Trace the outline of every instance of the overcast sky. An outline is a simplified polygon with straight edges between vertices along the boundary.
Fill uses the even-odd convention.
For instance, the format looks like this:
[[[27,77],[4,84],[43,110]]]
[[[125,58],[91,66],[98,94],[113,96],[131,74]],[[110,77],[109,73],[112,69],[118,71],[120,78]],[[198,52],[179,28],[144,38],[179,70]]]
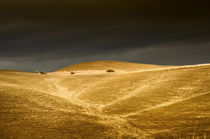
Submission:
[[[35,0],[0,0],[0,69],[11,69],[27,71],[41,70],[42,71],[52,71],[73,64],[90,61],[107,60],[117,60],[152,64],[169,65],[180,65],[206,63],[210,63],[210,11],[209,2],[200,0],[199,1],[177,0],[173,2],[172,0]]]

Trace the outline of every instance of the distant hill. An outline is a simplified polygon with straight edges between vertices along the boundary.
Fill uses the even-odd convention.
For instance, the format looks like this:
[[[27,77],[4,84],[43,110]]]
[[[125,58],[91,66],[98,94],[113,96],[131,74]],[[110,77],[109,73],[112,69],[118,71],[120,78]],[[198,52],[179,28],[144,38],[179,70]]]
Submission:
[[[144,69],[150,69],[154,68],[167,67],[165,66],[156,65],[148,64],[144,64],[134,63],[124,62],[118,61],[106,60],[104,61],[89,62],[78,64],[73,65],[57,70],[58,71],[75,71],[92,70],[105,70],[109,69],[125,71],[132,71]]]

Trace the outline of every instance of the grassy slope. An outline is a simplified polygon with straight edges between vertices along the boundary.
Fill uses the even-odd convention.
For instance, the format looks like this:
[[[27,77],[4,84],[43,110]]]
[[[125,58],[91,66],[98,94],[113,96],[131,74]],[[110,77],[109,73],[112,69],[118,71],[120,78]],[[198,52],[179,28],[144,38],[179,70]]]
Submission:
[[[56,74],[44,75],[26,73],[11,71],[0,71],[0,106],[0,119],[1,137],[13,136],[25,137],[36,134],[35,138],[44,136],[48,138],[63,136],[62,138],[75,137],[90,138],[94,136],[96,138],[116,138],[147,137],[161,138],[166,137],[191,136],[194,129],[197,135],[207,134],[207,138],[210,134],[209,128],[210,122],[209,92],[210,88],[209,84],[210,80],[210,66],[204,66],[168,69],[156,69],[160,66],[151,66],[157,70],[141,71],[136,72],[134,70],[148,69],[147,64],[138,69],[135,63],[132,70],[131,64],[127,70],[133,72],[123,73],[80,74],[70,75],[71,74],[63,75],[58,72]],[[99,62],[99,67],[110,68],[106,65],[112,65],[118,70],[125,68],[126,63],[122,63],[118,65],[112,61],[106,61],[104,66],[100,64],[105,62]],[[89,67],[87,63],[83,66],[79,65],[78,70],[84,70]],[[70,70],[77,70],[76,66]]]
[[[0,128],[1,132],[0,134],[1,138],[71,138],[76,137],[87,138],[91,136],[95,136],[97,137],[102,136],[107,137],[114,136],[114,132],[112,127],[108,125],[101,123],[98,117],[86,115],[82,114],[82,110],[80,107],[73,105],[66,101],[56,97],[43,94],[35,91],[16,88],[6,87],[1,86],[0,95],[1,107],[0,114],[1,120]]]
[[[28,73],[9,71],[0,71],[0,76],[0,138],[94,138],[117,138],[133,136],[142,136],[143,132],[134,127],[132,130],[126,127],[129,126],[123,120],[119,122],[115,120],[117,118],[108,116],[103,117],[93,113],[91,113],[87,110],[87,106],[79,105],[71,103],[76,101],[66,99],[61,93],[56,86],[52,85],[51,79],[55,78],[59,80],[59,77],[55,77],[50,75],[42,75],[38,74]],[[54,87],[54,89],[50,88]]]
[[[104,111],[110,113],[115,113],[128,114],[124,117],[136,126],[146,130],[150,133],[156,138],[173,138],[174,136],[178,137],[179,136],[192,138],[193,132],[196,132],[196,136],[200,136],[202,137],[205,132],[209,138],[210,132],[210,100],[210,66],[206,66],[202,67],[181,69],[166,71],[157,71],[153,74],[160,82],[150,83],[152,84],[139,94],[134,97],[125,100],[105,108]]]
[[[104,70],[111,69],[116,70],[129,71],[133,71],[143,69],[150,69],[154,68],[165,67],[165,66],[156,65],[144,64],[132,63],[117,61],[106,60],[106,61],[89,62],[85,63],[78,64],[66,67],[59,70],[57,71],[75,71],[94,70]]]
[[[72,79],[77,78],[76,87],[77,89],[80,82],[84,81],[81,86],[82,89],[78,90],[79,94],[77,97],[81,100],[100,110],[104,114],[122,116],[132,124],[141,129],[147,130],[152,136],[161,138],[165,137],[174,136],[192,136],[193,128],[198,128],[195,132],[201,135],[205,133],[209,135],[210,130],[207,128],[210,124],[209,117],[210,108],[208,106],[210,105],[207,101],[202,99],[202,96],[208,96],[210,88],[209,84],[210,82],[210,65],[203,65],[205,66],[185,67],[180,67],[169,69],[152,70],[140,72],[134,72],[123,74],[119,74],[103,75],[104,80],[98,81],[101,75],[91,75],[91,81],[85,80],[88,75],[79,75],[72,77]],[[68,83],[65,79],[62,84],[71,90],[75,84],[71,85],[70,78]],[[163,109],[162,111],[156,112],[159,108]],[[188,117],[194,117],[194,121]],[[141,115],[144,113],[150,113],[146,115]],[[206,102],[200,105],[201,101]],[[193,107],[199,107],[194,110]],[[171,112],[170,116],[166,115]],[[173,110],[169,108],[173,106]],[[152,116],[156,116],[153,120]],[[149,114],[151,114],[151,120],[149,115]],[[194,116],[191,116],[192,112]],[[183,105],[183,110],[181,109]],[[165,125],[169,124],[169,126]]]

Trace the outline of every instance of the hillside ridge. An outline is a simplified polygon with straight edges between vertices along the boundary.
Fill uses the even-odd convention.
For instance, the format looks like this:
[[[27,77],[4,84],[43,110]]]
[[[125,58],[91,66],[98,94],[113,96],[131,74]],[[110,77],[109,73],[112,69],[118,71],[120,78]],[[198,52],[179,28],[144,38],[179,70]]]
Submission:
[[[107,60],[103,60],[105,61],[99,61],[87,62],[73,65],[62,68],[57,70],[58,71],[74,71],[91,70],[106,70],[110,69],[117,70],[131,71],[139,69],[148,69],[160,67],[164,67],[166,66],[157,65],[147,64],[135,63],[119,61]]]

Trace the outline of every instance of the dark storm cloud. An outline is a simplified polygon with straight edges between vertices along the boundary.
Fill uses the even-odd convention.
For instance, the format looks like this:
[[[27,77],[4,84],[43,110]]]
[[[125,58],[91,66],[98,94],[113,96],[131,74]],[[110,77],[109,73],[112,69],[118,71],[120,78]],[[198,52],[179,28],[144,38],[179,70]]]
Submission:
[[[158,64],[188,64],[205,63],[210,62],[210,48],[209,42],[210,34],[210,10],[207,1],[184,1],[149,0],[141,1],[137,0],[129,1],[117,1],[103,0],[99,1],[91,0],[76,0],[78,1],[53,0],[49,1],[15,0],[0,1],[0,68],[19,69],[19,70],[32,71],[36,69],[51,71],[64,66],[81,62],[109,59]]]
[[[209,10],[208,9],[208,1],[202,1],[184,0],[186,1],[180,0],[173,1],[165,0],[105,0],[58,0],[38,0],[34,1],[30,0],[1,0],[1,14],[5,19],[17,18],[34,20],[38,21],[39,20],[55,20],[55,18],[61,20],[82,19],[93,19],[98,18],[102,19],[106,18],[108,19],[114,17],[130,17],[128,18],[137,17],[142,17],[149,18],[153,17],[180,16],[184,17],[187,16],[203,16],[208,15]]]

